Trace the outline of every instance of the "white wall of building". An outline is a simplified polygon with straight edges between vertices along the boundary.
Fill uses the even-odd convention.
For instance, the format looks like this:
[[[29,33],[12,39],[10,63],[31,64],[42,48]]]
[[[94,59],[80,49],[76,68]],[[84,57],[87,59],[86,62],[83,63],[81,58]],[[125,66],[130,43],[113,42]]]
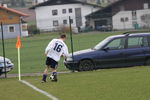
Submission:
[[[58,27],[62,25],[63,25],[63,20],[67,20],[67,25],[69,25],[69,17],[70,15],[72,20],[73,18],[73,22],[72,27],[76,27],[75,14],[75,8],[81,8],[82,20],[82,26],[80,27],[84,27],[85,25],[85,20],[86,22],[85,16],[91,13],[100,9],[101,8],[94,8],[94,7],[89,5],[75,4],[68,4],[64,5],[58,5],[46,6],[38,7],[35,9],[36,13],[37,27],[38,28],[41,30],[53,31],[54,30],[58,28],[55,26],[53,26],[53,22],[54,20],[58,20],[59,21],[59,25]],[[58,10],[58,15],[52,15],[52,10]],[[62,9],[66,9],[66,13],[64,14],[62,13]],[[68,10],[69,9],[72,8],[72,13],[69,13]]]
[[[115,15],[114,15],[112,19],[113,29],[119,29],[117,30],[124,29],[128,29],[133,28],[132,23],[132,18],[131,11],[121,11],[119,12]],[[121,21],[122,18],[124,21]]]
[[[133,11],[121,11],[117,13],[117,14],[113,16],[112,20],[113,22],[112,21],[113,25],[113,29],[121,30],[124,29],[134,29],[135,28],[135,24],[139,25],[138,26],[138,28],[142,28],[146,26],[146,27],[150,27],[150,21],[149,22],[149,26],[148,23],[144,23],[141,18],[141,16],[145,15],[146,14],[150,15],[150,9],[144,9],[142,10],[138,10],[134,11],[136,14],[136,18],[133,18]],[[121,21],[121,19],[124,19],[124,21]],[[147,18],[147,21],[150,20],[149,18],[148,20]],[[148,17],[150,18],[150,16]]]
[[[138,10],[137,13],[137,21],[139,25],[139,27],[143,28],[146,27],[150,27],[150,9],[147,9],[143,10]],[[147,18],[149,18],[145,20],[147,20],[147,23],[143,22],[141,18],[141,16],[143,16],[144,15],[148,15]]]

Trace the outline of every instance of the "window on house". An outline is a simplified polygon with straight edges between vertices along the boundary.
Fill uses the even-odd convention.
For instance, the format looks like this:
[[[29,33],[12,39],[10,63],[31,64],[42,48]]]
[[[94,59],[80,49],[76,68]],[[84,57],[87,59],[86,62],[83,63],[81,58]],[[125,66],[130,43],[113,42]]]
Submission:
[[[129,21],[128,17],[123,18],[122,16],[120,19],[121,22],[128,22]]]
[[[53,26],[58,26],[59,25],[58,20],[54,20],[53,22]]]
[[[126,21],[124,19],[124,18],[121,17],[120,20],[122,22]]]
[[[136,10],[132,11],[132,16],[136,16],[136,11],[134,11]]]
[[[129,17],[125,17],[125,22],[128,22],[129,19],[127,18]]]
[[[149,7],[148,3],[144,3],[144,9],[148,9]]]
[[[72,13],[72,8],[69,8],[69,13]]]
[[[15,27],[13,26],[9,26],[8,29],[9,32],[15,32]]]
[[[62,13],[65,14],[66,13],[66,9],[62,9]]]
[[[137,19],[137,16],[136,11],[132,11],[132,19],[135,20]]]
[[[67,24],[67,20],[63,20],[63,24]]]
[[[52,15],[58,15],[58,11],[56,10],[52,10]]]

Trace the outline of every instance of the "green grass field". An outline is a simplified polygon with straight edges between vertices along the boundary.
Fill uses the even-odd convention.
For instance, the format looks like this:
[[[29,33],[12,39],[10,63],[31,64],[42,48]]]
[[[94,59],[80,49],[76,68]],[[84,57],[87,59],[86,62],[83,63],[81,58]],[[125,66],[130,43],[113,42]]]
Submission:
[[[46,47],[50,41],[51,39],[56,38],[59,36],[56,32],[55,34],[42,34],[31,36],[32,37],[21,38],[22,47],[21,50],[21,73],[31,73],[42,72],[44,68],[45,64],[45,60],[44,51]],[[119,34],[118,32],[116,33],[91,33],[79,34],[75,34],[73,35],[74,51],[90,48],[94,46],[98,43],[103,39],[108,36],[111,35]],[[9,73],[17,73],[17,49],[15,48],[16,40],[17,39],[6,39],[5,42],[6,57],[12,60],[12,61],[15,65],[15,68]],[[67,70],[67,68],[66,70],[63,63],[63,59],[61,59],[58,70],[61,71]],[[70,37],[68,33],[68,38],[66,42],[67,46],[68,44],[69,52],[71,52],[70,48],[71,46],[70,41]],[[0,46],[1,52],[0,50],[0,55],[2,55],[2,46]],[[0,40],[0,45],[2,45],[1,41]]]
[[[149,86],[150,80],[150,66],[136,66],[138,67],[121,68],[107,69],[103,69],[94,71],[82,72],[63,74],[59,74],[58,77],[59,81],[56,83],[54,83],[49,80],[45,84],[40,83],[41,79],[41,76],[27,77],[22,77],[22,79],[27,81],[39,88],[55,96],[60,100],[150,100],[150,84]],[[43,72],[45,60],[44,54],[44,50],[50,40],[54,38],[58,37],[58,34],[41,34],[25,38],[21,38],[22,45],[21,52],[21,73],[30,73]],[[51,100],[42,94],[35,91],[29,87],[18,81],[18,78],[8,78],[6,79],[0,78],[0,100]],[[120,34],[121,32],[115,33],[95,33],[75,34],[73,35],[74,43],[74,51],[80,50],[93,47],[95,45],[99,42],[106,37],[110,35]],[[17,51],[15,47],[16,39],[5,39],[6,52],[6,56],[12,60],[16,67],[9,73],[17,73]],[[66,70],[63,64],[63,60],[62,58],[59,67],[59,71],[62,71]],[[70,52],[70,40],[68,39],[66,42],[68,46]],[[0,50],[0,55],[2,55],[2,51]],[[0,48],[2,50],[2,45]],[[69,34],[68,37],[69,38]],[[1,45],[1,41],[0,44]]]
[[[124,68],[110,69],[106,69],[94,71],[73,73],[65,74],[59,74],[58,77],[59,81],[56,83],[51,82],[49,79],[47,83],[40,83],[41,77],[23,77],[22,79],[27,81],[39,88],[51,94],[56,97],[60,100],[150,100],[150,84],[149,86],[150,80],[150,67],[146,66],[144,67],[138,67]],[[0,84],[1,88],[0,89],[0,96],[1,100],[49,100],[47,97],[33,90],[27,86],[21,83],[15,78],[11,78],[9,79],[0,79]]]

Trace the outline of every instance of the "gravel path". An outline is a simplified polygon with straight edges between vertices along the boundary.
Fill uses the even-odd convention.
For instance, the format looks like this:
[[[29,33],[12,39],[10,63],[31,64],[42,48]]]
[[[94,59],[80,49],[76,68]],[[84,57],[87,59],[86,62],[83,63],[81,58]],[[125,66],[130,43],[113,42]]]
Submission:
[[[25,74],[21,74],[21,76],[42,76],[42,73],[23,73]],[[18,77],[18,74],[7,74],[7,78]],[[71,73],[71,71],[67,71],[63,72],[58,72],[58,74],[62,74]],[[4,74],[0,76],[0,78],[5,78],[5,74]]]

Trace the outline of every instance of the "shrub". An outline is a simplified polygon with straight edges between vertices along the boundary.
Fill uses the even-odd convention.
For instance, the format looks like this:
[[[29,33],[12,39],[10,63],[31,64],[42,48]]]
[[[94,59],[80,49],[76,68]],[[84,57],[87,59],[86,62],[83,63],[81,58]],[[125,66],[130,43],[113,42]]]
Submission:
[[[29,27],[28,25],[28,30],[29,34],[40,34],[40,30],[38,29],[37,29],[36,25],[30,25]]]

